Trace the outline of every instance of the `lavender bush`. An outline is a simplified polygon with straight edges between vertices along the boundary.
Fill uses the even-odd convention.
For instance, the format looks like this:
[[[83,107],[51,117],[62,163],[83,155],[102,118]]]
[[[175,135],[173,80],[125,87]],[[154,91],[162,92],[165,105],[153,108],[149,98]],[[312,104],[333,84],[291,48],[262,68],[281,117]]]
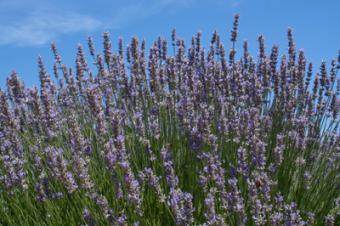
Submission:
[[[288,54],[280,54],[278,46],[273,46],[267,57],[263,35],[259,37],[259,56],[254,58],[249,55],[247,41],[243,45],[243,53],[238,61],[236,56],[239,16],[236,14],[231,34],[231,49],[226,51],[218,33],[214,32],[209,47],[204,49],[201,43],[201,32],[194,36],[189,48],[173,29],[171,43],[159,37],[147,52],[145,42],[133,37],[126,49],[121,39],[118,43],[118,52],[114,54],[108,32],[104,34],[104,53],[96,52],[92,38],[88,39],[89,54],[92,58],[89,64],[82,46],[78,46],[75,71],[64,64],[55,44],[51,44],[54,57],[54,77],[50,76],[45,68],[42,57],[38,59],[40,87],[27,88],[14,71],[7,80],[7,90],[0,93],[0,225],[9,225],[217,225],[340,225],[340,138],[339,133],[340,83],[337,74],[340,67],[340,55],[328,65],[322,61],[319,71],[305,59],[304,51],[296,51],[292,30],[288,30]]]

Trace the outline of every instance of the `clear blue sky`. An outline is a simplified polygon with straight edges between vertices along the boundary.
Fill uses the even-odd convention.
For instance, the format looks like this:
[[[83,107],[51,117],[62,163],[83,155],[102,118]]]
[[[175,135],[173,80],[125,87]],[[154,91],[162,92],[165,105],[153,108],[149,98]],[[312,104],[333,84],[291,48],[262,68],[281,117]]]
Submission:
[[[240,13],[239,41],[247,39],[250,44],[252,55],[257,56],[257,36],[262,33],[265,37],[267,49],[277,43],[280,47],[280,55],[287,50],[286,29],[291,26],[294,30],[297,49],[304,49],[307,57],[311,61],[318,67],[321,60],[329,61],[337,56],[340,45],[340,0],[334,0],[106,0],[92,1],[80,0],[76,1],[64,0],[0,0],[0,87],[4,87],[6,78],[14,68],[28,86],[39,85],[36,61],[38,54],[42,56],[51,73],[53,60],[50,50],[50,42],[55,40],[65,63],[73,66],[77,43],[86,44],[87,36],[93,35],[97,48],[101,48],[102,44],[101,33],[109,30],[112,40],[115,45],[119,36],[124,38],[126,44],[134,34],[141,39],[145,38],[149,47],[158,35],[170,39],[171,28],[176,27],[178,35],[182,37],[189,43],[192,35],[198,31],[202,31],[204,43],[208,43],[214,30],[218,31],[222,36],[226,47],[230,45],[229,40],[233,17],[233,13]]]

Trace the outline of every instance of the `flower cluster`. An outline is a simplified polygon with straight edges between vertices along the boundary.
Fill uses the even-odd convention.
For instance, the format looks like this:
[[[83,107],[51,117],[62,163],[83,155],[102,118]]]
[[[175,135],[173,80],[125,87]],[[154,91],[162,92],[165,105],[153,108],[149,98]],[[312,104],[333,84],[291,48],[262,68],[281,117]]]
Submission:
[[[196,33],[188,46],[173,29],[171,37],[172,52],[168,48],[168,41],[159,37],[147,51],[146,43],[133,37],[125,50],[123,40],[119,39],[116,54],[108,32],[104,33],[103,52],[97,52],[93,38],[88,39],[90,63],[82,46],[78,45],[75,69],[65,65],[54,42],[51,47],[54,56],[53,77],[48,73],[40,56],[38,60],[40,87],[27,88],[14,71],[7,80],[7,91],[0,89],[0,208],[0,225],[60,225],[62,221],[72,225],[254,225],[340,225],[340,137],[339,133],[340,81],[338,74],[340,67],[340,55],[328,65],[324,61],[317,72],[302,50],[296,50],[292,28],[288,29],[288,54],[280,53],[277,44],[270,48],[268,56],[263,34],[258,37],[259,51],[258,58],[250,55],[247,42],[243,42],[243,52],[238,60],[237,46],[239,18],[237,13],[231,31],[231,45],[228,51],[216,30],[207,48],[203,48],[202,33]]]

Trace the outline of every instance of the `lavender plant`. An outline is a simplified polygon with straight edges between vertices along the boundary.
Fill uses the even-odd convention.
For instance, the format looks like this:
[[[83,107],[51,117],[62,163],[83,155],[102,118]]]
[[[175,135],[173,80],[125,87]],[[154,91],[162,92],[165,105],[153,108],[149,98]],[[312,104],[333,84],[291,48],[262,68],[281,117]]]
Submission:
[[[259,57],[250,57],[247,41],[243,45],[243,54],[237,59],[236,45],[238,33],[239,16],[235,15],[231,36],[230,51],[223,45],[219,34],[214,32],[209,47],[203,49],[200,32],[194,36],[188,47],[173,29],[171,37],[171,52],[166,40],[158,38],[147,52],[145,42],[134,37],[125,50],[122,38],[118,43],[118,53],[114,52],[108,32],[104,34],[103,54],[96,51],[93,39],[88,39],[90,63],[82,46],[78,46],[75,70],[65,65],[55,43],[51,44],[54,56],[53,77],[46,70],[42,58],[38,57],[40,88],[27,88],[14,71],[7,80],[7,90],[0,90],[0,225],[13,225],[211,225],[340,225],[340,137],[339,133],[340,83],[338,72],[340,65],[340,55],[328,65],[322,61],[319,71],[307,60],[302,50],[296,51],[292,29],[288,29],[288,54],[279,54],[279,47],[274,45],[267,56],[264,37],[259,35]]]

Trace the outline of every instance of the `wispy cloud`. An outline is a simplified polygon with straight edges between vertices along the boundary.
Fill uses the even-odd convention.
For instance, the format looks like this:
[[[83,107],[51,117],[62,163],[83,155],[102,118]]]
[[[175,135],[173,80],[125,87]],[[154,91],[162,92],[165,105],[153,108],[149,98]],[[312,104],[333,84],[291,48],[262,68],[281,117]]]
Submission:
[[[134,21],[167,11],[175,10],[179,8],[191,7],[203,0],[129,0],[112,3],[107,2],[89,3],[80,3],[68,2],[64,0],[0,0],[0,45],[4,45],[9,44],[23,46],[34,46],[46,44],[63,35],[81,32],[90,32],[99,30],[120,28]],[[101,8],[100,12],[94,11],[88,9]],[[216,2],[222,0],[212,0]]]
[[[46,44],[62,35],[79,32],[88,32],[110,28],[112,29],[119,28],[133,21],[144,18],[159,12],[166,8],[184,7],[196,0],[134,0],[109,5],[112,7],[103,7],[101,14],[90,15],[82,12],[82,5],[71,5],[62,0],[58,2],[54,0],[50,1],[36,0],[0,0],[0,13],[4,13],[0,18],[0,45],[11,44],[22,46],[33,46]],[[89,8],[96,5],[89,3]]]
[[[46,3],[46,1],[38,0],[30,0],[32,1],[24,0],[4,0],[0,2],[0,12],[2,15],[0,18],[0,45],[11,44],[22,46],[32,46],[41,45],[47,43],[61,35],[78,32],[89,32],[101,27],[102,26],[102,22],[94,17],[71,10],[65,10],[56,4],[52,4],[52,2]]]
[[[6,25],[0,24],[0,44],[32,45],[41,45],[46,43],[56,38],[60,35],[70,33],[84,31],[91,31],[95,29],[101,25],[101,22],[95,19],[88,16],[79,14],[70,13],[62,14],[46,14],[32,15],[30,16]]]

